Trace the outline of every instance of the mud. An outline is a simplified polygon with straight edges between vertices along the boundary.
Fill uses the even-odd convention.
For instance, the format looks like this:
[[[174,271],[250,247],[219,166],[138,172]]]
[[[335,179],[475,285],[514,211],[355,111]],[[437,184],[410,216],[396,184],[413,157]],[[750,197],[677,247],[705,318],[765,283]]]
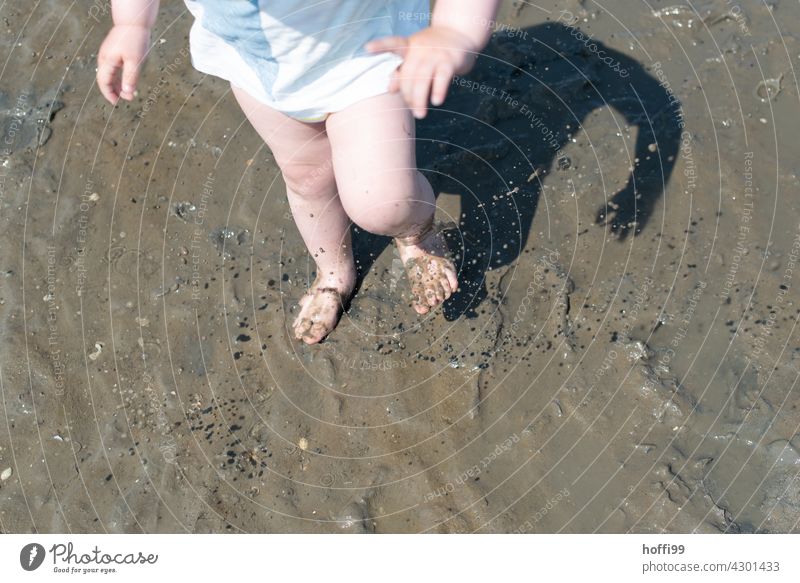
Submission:
[[[179,2],[164,2],[137,100],[112,109],[93,85],[96,51],[110,20],[102,4],[49,2],[4,4],[0,104],[1,335],[0,516],[3,532],[798,532],[800,449],[797,265],[800,249],[797,183],[799,8],[794,2],[681,2],[504,1],[492,43],[469,76],[455,79],[449,100],[418,125],[419,165],[438,193],[439,215],[458,267],[461,290],[441,309],[419,318],[413,310],[402,264],[389,240],[353,228],[361,281],[339,328],[320,346],[306,346],[292,337],[296,304],[316,273],[291,219],[274,159],[240,112],[226,84],[191,70],[187,47],[189,16]]]
[[[418,313],[428,313],[432,307],[440,304],[458,290],[457,279],[457,270],[450,254],[449,248],[439,226],[435,225],[431,222],[427,230],[413,237],[401,239],[395,239],[398,255],[404,265],[412,299],[412,305]],[[406,245],[418,245],[424,250],[423,254],[409,257],[409,251]]]

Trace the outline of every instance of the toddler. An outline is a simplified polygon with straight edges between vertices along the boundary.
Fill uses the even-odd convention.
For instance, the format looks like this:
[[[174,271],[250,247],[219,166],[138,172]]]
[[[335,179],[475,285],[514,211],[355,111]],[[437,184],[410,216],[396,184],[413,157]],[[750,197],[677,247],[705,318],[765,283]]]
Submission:
[[[191,64],[199,71],[226,79],[246,116],[273,153],[283,177],[292,214],[303,239],[317,266],[316,278],[300,302],[299,313],[293,325],[295,337],[311,345],[324,339],[336,326],[357,282],[350,238],[350,221],[367,231],[393,238],[409,279],[416,313],[425,314],[449,298],[458,289],[457,274],[443,237],[434,224],[435,198],[431,185],[416,167],[414,118],[424,118],[429,104],[443,104],[454,75],[466,74],[489,39],[499,0],[437,0],[432,14],[427,0],[184,0],[195,20],[190,33]],[[98,53],[97,81],[102,94],[115,105],[120,98],[132,101],[158,9],[158,0],[112,0],[113,25]]]

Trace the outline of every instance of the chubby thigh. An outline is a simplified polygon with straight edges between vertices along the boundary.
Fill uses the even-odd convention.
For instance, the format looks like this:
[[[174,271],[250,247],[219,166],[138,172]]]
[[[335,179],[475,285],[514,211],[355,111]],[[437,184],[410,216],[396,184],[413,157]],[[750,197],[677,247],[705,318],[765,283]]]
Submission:
[[[410,110],[399,93],[385,93],[360,101],[341,111],[330,115],[325,123],[331,144],[334,172],[342,205],[353,220],[369,230],[375,232],[399,234],[411,224],[424,222],[435,211],[435,198],[429,184],[417,170],[415,147],[415,121]]]

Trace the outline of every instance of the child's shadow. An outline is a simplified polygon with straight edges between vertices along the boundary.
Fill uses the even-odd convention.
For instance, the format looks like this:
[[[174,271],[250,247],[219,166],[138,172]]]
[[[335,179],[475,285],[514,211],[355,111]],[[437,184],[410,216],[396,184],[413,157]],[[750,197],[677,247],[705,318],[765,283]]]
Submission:
[[[418,165],[434,186],[434,191],[460,194],[462,217],[454,217],[447,239],[458,260],[461,290],[444,305],[444,316],[451,321],[462,315],[472,318],[487,295],[483,276],[489,270],[512,264],[526,245],[539,198],[542,177],[551,171],[568,170],[572,163],[561,150],[573,136],[579,138],[582,121],[594,110],[610,105],[638,130],[635,148],[629,159],[639,159],[625,186],[605,201],[600,180],[593,180],[593,191],[576,193],[598,199],[579,201],[579,210],[590,204],[595,224],[606,225],[620,240],[645,228],[672,172],[679,147],[680,102],[636,61],[562,24],[547,23],[513,33],[496,34],[469,77],[454,80],[448,100],[442,108],[431,111],[425,121],[418,123]],[[387,241],[360,231],[354,239],[355,252],[362,273],[367,272]],[[622,147],[616,125],[610,125],[607,143]],[[620,154],[613,159],[614,168],[630,165],[628,154]],[[596,171],[588,165],[584,172]]]

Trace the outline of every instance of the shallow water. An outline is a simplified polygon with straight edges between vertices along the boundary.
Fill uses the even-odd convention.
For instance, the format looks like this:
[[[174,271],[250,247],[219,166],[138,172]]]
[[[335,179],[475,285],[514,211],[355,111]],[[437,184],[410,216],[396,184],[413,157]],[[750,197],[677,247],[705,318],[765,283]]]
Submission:
[[[800,518],[797,478],[800,467],[796,273],[800,246],[796,175],[798,15],[796,3],[674,2],[581,1],[530,3],[505,0],[492,44],[469,77],[455,82],[450,100],[418,125],[419,163],[439,194],[439,215],[459,262],[462,291],[442,310],[421,319],[413,312],[402,268],[388,240],[355,229],[361,286],[341,324],[322,346],[303,346],[287,330],[314,267],[290,218],[274,159],[242,116],[226,84],[191,70],[186,47],[189,18],[180,3],[165,3],[137,101],[112,110],[93,85],[95,54],[108,23],[97,7],[7,3],[0,11],[14,46],[4,45],[0,100],[2,246],[0,471],[13,467],[13,476],[0,483],[0,528],[4,532],[797,532]]]

